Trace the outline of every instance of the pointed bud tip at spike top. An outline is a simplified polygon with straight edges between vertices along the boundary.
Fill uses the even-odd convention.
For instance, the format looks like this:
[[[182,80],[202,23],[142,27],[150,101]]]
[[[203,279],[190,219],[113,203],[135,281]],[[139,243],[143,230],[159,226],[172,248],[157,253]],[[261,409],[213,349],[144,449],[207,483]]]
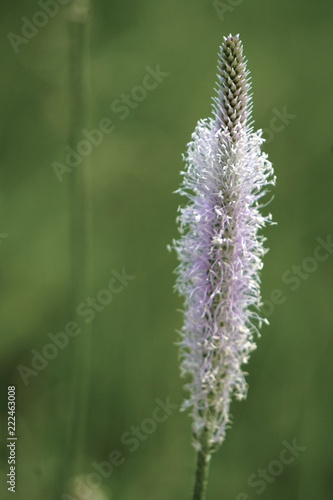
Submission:
[[[226,42],[238,40],[239,42],[240,35],[238,34],[234,36],[231,34],[230,34],[226,37],[227,36],[223,36],[224,41]]]
[[[218,71],[218,83],[217,98],[214,105],[214,111],[218,127],[224,129],[228,130],[233,139],[240,127],[246,126],[249,120],[251,112],[251,105],[250,101],[251,97],[249,93],[250,87],[249,76],[246,67],[246,61],[243,55],[243,46],[241,41],[239,35],[234,36],[230,35],[224,38],[220,49]]]

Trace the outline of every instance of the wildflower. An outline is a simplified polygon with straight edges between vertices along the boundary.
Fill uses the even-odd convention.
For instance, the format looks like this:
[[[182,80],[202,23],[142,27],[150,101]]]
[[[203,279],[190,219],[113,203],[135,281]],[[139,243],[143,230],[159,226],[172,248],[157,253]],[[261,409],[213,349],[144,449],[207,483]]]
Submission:
[[[213,98],[213,117],[198,122],[185,156],[186,166],[181,187],[177,192],[188,199],[188,205],[179,209],[178,221],[181,238],[172,243],[180,262],[177,270],[176,289],[185,299],[184,321],[180,342],[181,364],[181,375],[190,380],[185,386],[189,395],[182,408],[190,408],[193,421],[194,446],[199,450],[205,445],[211,451],[224,441],[227,426],[230,420],[229,411],[232,396],[239,400],[246,398],[247,386],[242,365],[248,361],[250,353],[255,347],[254,336],[263,321],[258,312],[261,305],[260,276],[265,238],[258,233],[271,219],[271,215],[263,216],[260,211],[261,205],[259,200],[266,194],[268,185],[275,183],[272,165],[261,151],[263,140],[261,131],[254,132],[251,121],[251,102],[249,77],[239,36],[229,35],[222,43],[219,56],[217,97]]]

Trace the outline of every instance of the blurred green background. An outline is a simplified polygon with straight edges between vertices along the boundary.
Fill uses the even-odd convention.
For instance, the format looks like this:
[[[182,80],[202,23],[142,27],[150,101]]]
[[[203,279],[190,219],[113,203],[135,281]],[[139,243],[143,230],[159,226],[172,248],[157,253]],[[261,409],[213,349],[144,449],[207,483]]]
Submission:
[[[1,499],[13,498],[7,490],[7,385],[17,385],[17,498],[22,499],[159,500],[191,498],[195,456],[191,444],[190,418],[174,409],[168,419],[151,428],[145,419],[152,417],[158,399],[178,404],[183,397],[175,344],[182,321],[182,300],[173,293],[176,256],[165,248],[177,235],[175,220],[180,197],[171,193],[180,185],[181,156],[199,118],[209,117],[215,79],[217,54],[223,35],[240,33],[252,78],[255,127],[264,129],[267,142],[264,148],[273,163],[278,180],[270,210],[279,225],[266,229],[270,251],[265,258],[262,292],[269,321],[248,366],[249,396],[245,402],[232,404],[233,424],[221,449],[212,459],[207,500],[287,499],[304,500],[333,498],[332,469],[333,464],[332,329],[332,255],[320,262],[312,260],[319,236],[325,240],[332,234],[333,131],[332,2],[304,0],[269,2],[263,0],[214,2],[193,0],[160,2],[146,0],[115,2],[93,2],[89,23],[89,116],[86,129],[96,128],[102,119],[109,118],[115,127],[89,155],[91,178],[89,185],[93,221],[91,290],[80,301],[106,287],[113,269],[136,277],[97,314],[90,330],[77,337],[25,385],[17,369],[20,364],[31,368],[32,348],[40,353],[49,341],[47,334],[60,332],[72,318],[68,305],[71,276],[70,217],[71,173],[65,173],[60,183],[52,167],[54,161],[65,163],[70,113],[68,74],[68,6],[57,3],[59,10],[27,43],[19,43],[16,54],[6,34],[22,35],[23,17],[31,21],[41,8],[37,1],[1,2],[1,169],[0,173],[1,333]],[[70,494],[70,480],[96,472],[91,462],[107,461],[111,451],[118,449],[124,459],[90,496]],[[278,475],[270,477],[262,493],[248,483],[249,477],[279,458],[285,440],[292,445],[294,440],[307,449]],[[141,86],[149,68],[155,68],[170,74],[145,95],[134,87]],[[123,434],[142,424],[147,430],[135,452],[122,442]],[[90,363],[90,386],[85,416],[81,410],[77,377],[87,374]],[[114,101],[133,91],[137,97],[124,120]],[[87,430],[77,447],[75,439],[77,425],[86,419]],[[288,284],[283,274],[301,272],[303,277]],[[280,289],[280,304],[272,304],[275,289]],[[291,119],[273,119],[286,109]],[[84,328],[82,316],[77,322]]]

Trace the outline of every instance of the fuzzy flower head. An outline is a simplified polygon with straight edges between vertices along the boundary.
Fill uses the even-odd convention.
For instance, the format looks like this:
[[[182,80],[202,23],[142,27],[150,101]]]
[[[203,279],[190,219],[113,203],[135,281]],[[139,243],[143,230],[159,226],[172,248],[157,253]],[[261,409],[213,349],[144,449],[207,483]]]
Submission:
[[[247,387],[242,365],[248,361],[250,353],[255,348],[254,335],[263,322],[257,311],[261,305],[260,282],[260,271],[262,267],[262,258],[266,251],[263,246],[264,238],[258,233],[272,217],[260,214],[260,198],[266,194],[268,185],[275,182],[272,165],[261,151],[263,141],[261,131],[254,132],[250,122],[251,112],[250,84],[240,36],[230,36],[223,40],[219,55],[217,96],[214,100],[212,118],[199,121],[194,132],[185,157],[186,166],[181,187],[178,192],[189,200],[187,206],[180,208],[178,220],[181,238],[173,243],[180,263],[176,270],[177,276],[176,289],[184,298],[185,304],[183,325],[180,344],[181,360],[181,374],[189,381],[185,386],[189,395],[183,406],[192,410],[194,446],[200,449],[204,433],[211,451],[223,442],[229,419],[230,402],[233,396],[240,400],[246,397]]]

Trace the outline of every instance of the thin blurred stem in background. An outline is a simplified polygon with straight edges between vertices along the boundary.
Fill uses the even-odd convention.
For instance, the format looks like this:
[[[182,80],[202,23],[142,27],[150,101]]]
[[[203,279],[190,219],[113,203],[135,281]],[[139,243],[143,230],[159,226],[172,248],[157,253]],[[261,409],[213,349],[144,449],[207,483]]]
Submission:
[[[89,160],[85,157],[78,167],[74,168],[69,177],[69,188],[71,220],[70,232],[71,262],[70,306],[71,316],[75,322],[77,318],[76,309],[81,300],[91,292],[92,272],[91,252],[92,240],[92,220],[91,199],[89,191],[90,182],[89,177]],[[89,0],[73,0],[69,9],[69,86],[70,118],[68,144],[75,152],[82,137],[82,130],[86,127],[88,110],[87,99],[88,76],[88,34]],[[71,367],[71,378],[70,382],[72,394],[66,442],[68,467],[68,473],[75,474],[82,472],[86,442],[91,366],[91,326],[79,324],[82,331],[74,346],[74,356]]]

